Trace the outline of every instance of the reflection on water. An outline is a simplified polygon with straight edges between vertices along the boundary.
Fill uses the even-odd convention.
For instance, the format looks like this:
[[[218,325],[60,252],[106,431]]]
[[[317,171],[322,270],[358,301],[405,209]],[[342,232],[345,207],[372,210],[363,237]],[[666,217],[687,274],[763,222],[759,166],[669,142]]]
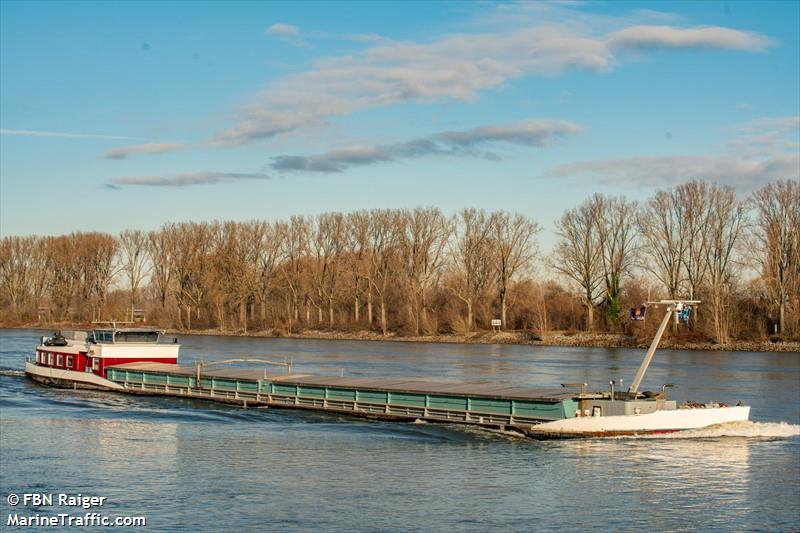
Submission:
[[[106,392],[47,389],[24,379],[18,372],[39,332],[0,331],[0,489],[4,492],[76,492],[108,496],[110,514],[146,514],[150,530],[199,531],[261,530],[268,531],[382,531],[564,531],[602,527],[607,530],[796,530],[800,506],[800,363],[796,354],[732,354],[671,351],[658,355],[647,384],[651,389],[666,381],[675,381],[677,399],[744,400],[753,405],[754,421],[665,436],[540,443],[508,434],[453,426],[375,422],[302,411],[242,408],[187,399],[128,396]],[[184,359],[223,359],[234,353],[267,353],[294,358],[298,371],[371,376],[422,376],[451,381],[497,381],[548,387],[566,381],[586,381],[598,385],[633,374],[642,356],[640,351],[509,346],[476,346],[192,337],[183,337]]]

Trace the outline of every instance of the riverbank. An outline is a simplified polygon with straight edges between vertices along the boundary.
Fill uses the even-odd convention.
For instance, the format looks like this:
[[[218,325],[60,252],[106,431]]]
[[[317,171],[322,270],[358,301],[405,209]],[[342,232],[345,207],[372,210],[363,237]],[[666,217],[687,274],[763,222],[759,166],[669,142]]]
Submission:
[[[167,329],[166,333],[173,335],[235,336],[276,338],[365,341],[465,344],[501,344],[545,346],[597,347],[602,348],[647,348],[651,339],[639,339],[630,335],[607,333],[573,332],[564,332],[554,331],[541,336],[529,331],[478,331],[467,335],[447,334],[416,336],[402,336],[391,333],[385,336],[377,332],[366,330],[349,331],[345,332],[339,331],[309,329],[290,334],[272,329],[245,332],[241,331],[222,331],[214,329],[196,330],[185,330]],[[706,341],[687,341],[679,339],[664,338],[659,345],[661,349],[713,351],[786,352],[800,352],[800,341],[735,341],[728,344],[722,344]],[[53,330],[90,329],[92,325],[63,323],[59,324],[32,324],[0,325],[0,327],[12,329],[48,329]]]
[[[639,341],[634,337],[620,334],[578,332],[580,333],[553,332],[540,337],[530,332],[477,332],[467,335],[449,334],[445,335],[412,336],[384,335],[369,331],[347,332],[333,332],[321,330],[305,330],[301,333],[276,335],[270,332],[239,333],[235,335],[305,339],[378,341],[462,344],[502,344],[544,346],[595,347],[608,348],[647,348],[651,340]],[[758,342],[738,341],[723,345],[711,342],[675,342],[665,338],[660,344],[661,349],[769,352],[800,352],[800,342]],[[192,334],[209,335],[222,335],[215,331],[193,331]]]

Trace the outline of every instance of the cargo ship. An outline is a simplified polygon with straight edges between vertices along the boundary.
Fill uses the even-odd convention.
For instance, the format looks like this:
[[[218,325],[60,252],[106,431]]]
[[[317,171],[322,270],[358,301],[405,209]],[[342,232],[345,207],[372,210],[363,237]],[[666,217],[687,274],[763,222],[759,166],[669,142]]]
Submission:
[[[654,392],[639,390],[663,334],[671,318],[700,302],[685,300],[650,301],[650,307],[666,306],[666,313],[628,390],[611,380],[609,391],[589,392],[587,383],[563,383],[560,388],[544,389],[497,384],[448,383],[414,379],[323,376],[293,373],[291,364],[251,359],[238,359],[188,365],[178,364],[178,342],[163,342],[161,333],[155,330],[110,328],[44,338],[36,350],[36,358],[26,363],[26,374],[42,384],[64,387],[108,389],[133,394],[188,397],[248,406],[306,409],[383,420],[463,424],[516,432],[539,439],[600,437],[669,433],[749,420],[750,406],[688,402],[679,405],[667,397],[670,384],[664,384]],[[288,373],[270,373],[264,368],[219,367],[225,363],[260,362],[285,366]]]
[[[42,337],[40,343],[36,348],[35,356],[26,362],[25,372],[31,379],[46,385],[65,388],[98,389],[120,390],[120,386],[106,378],[107,369],[114,365],[136,362],[148,362],[168,364],[177,364],[180,346],[175,338],[168,342],[164,342],[162,332],[156,329],[136,328],[120,328],[113,326],[84,331],[55,332],[52,336]]]

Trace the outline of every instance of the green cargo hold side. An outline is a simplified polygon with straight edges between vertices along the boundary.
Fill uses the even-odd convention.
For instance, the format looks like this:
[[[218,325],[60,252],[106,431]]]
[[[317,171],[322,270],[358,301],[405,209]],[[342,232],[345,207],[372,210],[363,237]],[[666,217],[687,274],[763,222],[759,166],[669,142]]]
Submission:
[[[428,395],[428,407],[436,409],[445,409],[465,411],[467,410],[467,401],[466,397],[456,397],[440,396]]]
[[[351,389],[328,388],[328,399],[355,401],[356,399],[356,391]],[[360,398],[360,392],[359,395]]]
[[[404,393],[396,392],[392,392],[390,398],[390,405],[400,405],[414,407],[425,407],[426,401],[426,396],[421,394]]]
[[[385,392],[372,391],[358,390],[358,398],[360,402],[364,402],[380,404],[387,404],[387,393]]]
[[[325,398],[325,388],[319,387],[299,386],[297,394],[302,397]]]
[[[563,418],[563,407],[561,402],[552,403],[524,401],[514,400],[514,415],[524,417],[547,419],[558,419]]]
[[[511,400],[500,400],[485,398],[471,398],[470,405],[471,403],[471,411],[488,413],[505,414],[511,414]]]
[[[165,374],[145,373],[145,382],[150,383],[166,385],[167,383],[167,375]]]
[[[296,396],[298,392],[298,387],[294,385],[288,385],[277,383],[274,384],[274,394],[277,394],[291,396]]]
[[[256,392],[259,390],[259,386],[258,382],[244,381],[238,381],[239,391]]]
[[[143,376],[141,372],[129,371],[125,371],[124,376],[126,381],[137,383],[141,383],[143,379]]]
[[[213,383],[215,389],[228,390],[234,391],[237,390],[237,381],[224,379],[214,378]]]
[[[185,386],[183,387],[191,386],[191,378],[187,376],[180,376],[168,375],[168,384],[176,386]]]

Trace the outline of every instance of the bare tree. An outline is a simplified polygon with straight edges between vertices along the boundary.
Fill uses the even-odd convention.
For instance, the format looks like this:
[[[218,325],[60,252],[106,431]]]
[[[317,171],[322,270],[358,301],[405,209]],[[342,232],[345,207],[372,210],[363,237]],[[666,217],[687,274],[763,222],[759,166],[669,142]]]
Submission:
[[[194,223],[179,223],[166,226],[171,251],[173,274],[176,286],[176,298],[178,306],[178,324],[191,330],[192,310],[199,319],[200,307],[206,287],[203,277],[208,273],[204,267],[211,242],[211,228],[208,224]],[[185,310],[185,324],[182,317],[181,309]]]
[[[137,292],[144,278],[148,273],[151,267],[147,260],[148,238],[147,234],[140,230],[124,230],[119,234],[118,241],[121,258],[121,268],[127,279],[130,292],[130,303],[132,312],[136,305],[137,299]]]
[[[284,259],[281,269],[290,295],[287,307],[287,328],[291,332],[293,323],[299,321],[299,313],[300,299],[305,296],[303,289],[304,262],[307,254],[309,238],[309,221],[303,216],[292,216],[289,223],[285,229],[282,251]]]
[[[231,290],[235,290],[238,277],[232,272],[236,267],[235,262],[229,255],[236,252],[232,249],[238,245],[230,242],[230,231],[226,233],[221,224],[215,221],[209,224],[208,245],[208,250],[203,261],[204,265],[204,272],[201,282],[205,285],[204,296],[204,304],[211,307],[212,315],[216,317],[217,328],[223,332],[227,330],[227,313],[231,298]]]
[[[283,242],[286,230],[286,225],[280,222],[276,223],[257,222],[254,229],[257,237],[256,264],[256,269],[258,276],[257,287],[257,298],[260,303],[260,316],[263,327],[266,321],[266,313],[269,297],[269,291],[275,280],[280,262],[282,258]]]
[[[492,281],[495,261],[494,254],[495,250],[492,241],[492,221],[485,211],[469,208],[461,211],[456,218],[456,229],[451,242],[451,266],[454,276],[455,283],[447,287],[450,291],[466,305],[467,312],[466,321],[466,327],[469,332],[474,328],[474,309],[477,301],[482,297]]]
[[[705,258],[707,271],[714,337],[721,345],[729,342],[731,310],[729,300],[732,295],[738,266],[734,255],[737,243],[745,227],[747,212],[745,203],[738,201],[732,188],[713,186],[709,187],[709,214],[707,222],[708,234]]]
[[[316,217],[314,235],[310,242],[310,246],[314,261],[314,270],[313,283],[317,300],[318,316],[318,323],[322,322],[323,307],[327,305],[329,326],[334,326],[334,306],[339,270],[339,262],[344,244],[346,234],[345,219],[340,213],[326,213]]]
[[[449,222],[439,209],[430,207],[403,211],[398,221],[401,225],[399,234],[403,273],[409,289],[408,307],[415,334],[419,335],[423,326],[427,326],[427,317],[428,305],[426,295],[438,276],[444,260],[447,241],[451,230]]]
[[[49,252],[46,246],[47,238],[37,237],[35,246],[29,252],[30,259],[28,277],[30,294],[34,305],[39,306],[42,302],[46,293],[52,285],[52,272],[48,267],[48,258]]]
[[[686,218],[682,210],[677,191],[673,190],[667,191],[657,191],[640,211],[638,219],[640,233],[646,245],[644,249],[649,261],[645,261],[645,266],[663,285],[670,299],[675,299],[682,295],[680,293],[683,276],[681,259],[686,255],[687,239],[687,231]]]
[[[252,310],[259,291],[261,271],[259,267],[259,262],[263,237],[261,223],[253,221],[239,223],[238,231],[240,244],[237,248],[240,267],[239,275],[240,279],[236,292],[240,326],[246,331],[248,324],[248,307]]]
[[[247,331],[247,304],[253,298],[258,286],[257,257],[261,238],[260,227],[255,223],[228,222],[213,224],[208,231],[212,244],[209,251],[209,268],[205,279],[207,284],[206,292],[213,295],[219,323],[224,327],[225,317],[229,310],[238,317],[239,326],[243,331]]]
[[[535,314],[535,326],[540,335],[544,335],[549,331],[550,327],[548,304],[548,299],[549,301],[545,284],[541,282],[533,282],[534,296],[533,306]]]
[[[710,214],[709,186],[706,182],[698,181],[693,181],[677,187],[676,192],[680,210],[685,220],[686,241],[683,255],[681,259],[690,299],[697,299],[706,278],[708,263],[706,259],[706,250],[709,238],[708,231],[709,218]]]
[[[157,231],[152,231],[147,234],[148,242],[148,253],[151,265],[151,283],[156,291],[161,308],[165,309],[167,298],[172,289],[173,281],[172,275],[174,271],[173,264],[173,252],[167,227],[166,226]]]
[[[597,231],[601,252],[601,261],[605,286],[606,316],[609,322],[614,323],[619,319],[621,312],[620,298],[622,277],[629,272],[635,260],[637,252],[636,241],[637,235],[635,218],[637,207],[636,203],[627,201],[624,197],[607,197],[596,193],[590,201],[595,206]]]
[[[76,233],[74,237],[76,242],[77,267],[80,274],[78,292],[80,307],[89,304],[92,308],[92,318],[99,319],[101,315],[112,279],[117,271],[116,259],[117,251],[117,241],[111,235],[93,232],[94,233]]]
[[[511,282],[520,274],[530,268],[536,252],[536,245],[535,238],[540,230],[539,224],[519,214],[512,215],[503,211],[492,213],[490,220],[492,245],[494,249],[493,260],[497,286],[500,301],[502,326],[507,328],[507,301]]]
[[[130,305],[160,307],[163,324],[186,329],[205,327],[249,329],[257,321],[257,305],[261,306],[261,328],[280,326],[285,318],[290,332],[299,325],[321,323],[337,327],[337,313],[345,311],[356,324],[378,321],[384,335],[401,326],[418,335],[435,331],[449,320],[456,331],[475,329],[494,306],[505,324],[519,323],[543,333],[549,328],[595,327],[594,309],[606,299],[612,318],[617,318],[621,300],[639,301],[649,286],[635,273],[636,243],[641,240],[649,269],[671,297],[690,296],[704,301],[702,322],[692,319],[719,342],[764,333],[758,316],[770,315],[788,337],[800,329],[800,181],[773,182],[755,193],[747,205],[755,207],[756,224],[747,247],[752,251],[759,278],[750,285],[762,289],[756,294],[737,291],[746,273],[739,264],[747,219],[745,206],[728,190],[699,180],[655,193],[635,217],[633,202],[597,195],[564,213],[557,225],[558,238],[548,264],[579,290],[580,302],[571,288],[531,280],[538,224],[520,215],[467,209],[448,219],[436,208],[327,213],[316,218],[297,216],[287,221],[220,222],[167,224],[155,232],[122,231],[117,240],[103,233],[74,233],[58,237],[0,238],[0,321],[27,316],[35,304],[49,304],[55,320],[108,316]]]
[[[594,329],[594,309],[604,298],[603,254],[597,228],[598,216],[596,205],[589,200],[577,208],[567,210],[559,221],[556,233],[559,237],[551,262],[552,268],[577,284],[581,292],[581,300],[587,311],[587,327],[590,331]]]
[[[800,193],[800,181],[793,180],[771,182],[753,193],[752,200],[756,210],[756,223],[753,228],[757,246],[753,248],[758,266],[772,303],[778,312],[778,323],[780,332],[785,334],[786,324],[786,306],[792,294],[792,289],[800,289]]]
[[[77,235],[73,234],[45,238],[43,244],[44,248],[47,252],[45,259],[47,270],[51,273],[50,280],[50,286],[46,288],[49,299],[50,308],[54,312],[57,319],[64,319],[68,317],[71,303],[76,293],[81,274],[78,268],[78,252]]]
[[[388,315],[387,302],[393,276],[398,267],[397,263],[399,254],[399,213],[392,210],[383,210],[375,209],[370,212],[370,230],[369,235],[370,243],[369,254],[371,265],[371,286],[378,298],[380,309],[380,322],[383,335],[388,335]]]
[[[346,271],[350,280],[350,289],[354,312],[354,323],[360,322],[360,313],[362,297],[366,298],[368,324],[373,324],[373,305],[372,294],[373,265],[370,255],[370,230],[371,222],[370,213],[364,210],[347,214],[346,218],[347,234],[346,240],[347,258]]]
[[[15,312],[24,306],[29,297],[32,284],[31,276],[33,267],[32,262],[32,251],[39,245],[37,237],[24,237],[8,236],[0,240],[0,296],[7,298],[11,306],[11,310]]]

